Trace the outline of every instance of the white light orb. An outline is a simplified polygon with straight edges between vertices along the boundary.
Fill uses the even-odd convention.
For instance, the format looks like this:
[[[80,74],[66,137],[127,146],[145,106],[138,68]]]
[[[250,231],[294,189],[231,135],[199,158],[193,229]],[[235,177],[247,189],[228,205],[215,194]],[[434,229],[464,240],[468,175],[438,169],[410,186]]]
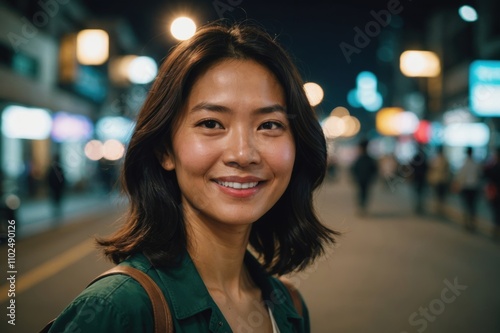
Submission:
[[[129,63],[128,68],[128,77],[130,82],[138,84],[146,84],[152,82],[155,78],[158,71],[158,67],[156,63],[152,58],[144,56],[139,56],[134,59]]]
[[[187,17],[180,17],[175,19],[171,25],[170,30],[175,39],[182,40],[186,40],[192,37],[195,33],[197,28],[195,22],[191,19]]]
[[[467,5],[466,5],[459,7],[459,14],[462,19],[467,22],[473,22],[477,21],[478,17],[477,11],[472,7]]]

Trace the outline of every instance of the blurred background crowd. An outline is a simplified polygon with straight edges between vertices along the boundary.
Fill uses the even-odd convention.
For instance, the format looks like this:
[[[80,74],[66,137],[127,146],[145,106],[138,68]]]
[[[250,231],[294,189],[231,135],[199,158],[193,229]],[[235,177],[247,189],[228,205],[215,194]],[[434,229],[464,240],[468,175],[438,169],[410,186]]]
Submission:
[[[270,2],[245,0],[163,1],[32,0],[0,0],[0,175],[2,212],[9,219],[34,206],[40,219],[51,202],[50,216],[64,216],[70,198],[81,202],[113,193],[124,152],[134,126],[134,119],[165,55],[178,40],[189,38],[199,25],[219,19],[237,20],[250,19],[265,27],[294,57],[306,82],[304,87],[322,125],[329,148],[329,176],[335,178],[347,170],[353,185],[360,189],[360,214],[366,214],[370,185],[374,179],[381,179],[390,191],[400,183],[413,184],[416,214],[425,213],[425,197],[434,192],[440,213],[450,196],[462,198],[459,204],[467,230],[474,230],[478,204],[490,204],[489,220],[498,221],[498,154],[500,123],[500,22],[495,16],[500,10],[498,1],[491,0],[459,1],[274,1]],[[356,166],[359,155],[363,155],[364,162]]]

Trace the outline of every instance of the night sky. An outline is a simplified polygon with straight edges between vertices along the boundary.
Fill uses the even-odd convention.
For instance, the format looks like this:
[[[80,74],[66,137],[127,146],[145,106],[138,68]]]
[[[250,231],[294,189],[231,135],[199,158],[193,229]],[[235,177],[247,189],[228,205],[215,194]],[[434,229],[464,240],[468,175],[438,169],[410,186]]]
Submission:
[[[240,0],[204,0],[174,1],[140,0],[142,1],[90,0],[86,2],[96,16],[111,17],[124,16],[130,21],[139,40],[141,51],[152,56],[160,61],[176,42],[170,35],[167,28],[174,17],[182,15],[191,16],[198,25],[216,20],[222,17],[233,20],[249,19],[258,22],[270,33],[277,36],[278,41],[291,53],[305,81],[314,81],[321,85],[325,92],[325,99],[316,109],[321,118],[328,115],[333,108],[340,105],[348,106],[346,97],[349,90],[354,88],[356,76],[360,71],[368,70],[373,72],[383,81],[391,64],[381,63],[376,54],[383,34],[401,31],[410,36],[418,36],[424,27],[426,16],[433,11],[450,4],[457,8],[461,1],[439,0],[434,1],[426,0],[321,1],[307,0],[284,1]],[[386,11],[391,9],[398,14],[391,15],[391,24],[380,28],[380,32],[369,38],[369,42],[356,53],[352,53],[349,62],[339,46],[343,43],[355,46],[356,27],[364,31],[368,23],[376,21],[372,12]],[[395,55],[393,61],[399,61],[399,55]],[[355,115],[362,110],[353,110]]]

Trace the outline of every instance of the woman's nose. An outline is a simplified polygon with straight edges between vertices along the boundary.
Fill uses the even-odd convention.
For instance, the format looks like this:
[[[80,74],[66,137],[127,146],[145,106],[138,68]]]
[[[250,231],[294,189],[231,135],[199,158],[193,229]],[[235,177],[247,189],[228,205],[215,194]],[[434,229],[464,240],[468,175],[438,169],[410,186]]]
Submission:
[[[239,128],[233,128],[230,132],[227,138],[227,145],[224,154],[224,163],[229,164],[236,165],[240,167],[245,167],[254,164],[260,163],[260,154],[255,134],[250,130]]]

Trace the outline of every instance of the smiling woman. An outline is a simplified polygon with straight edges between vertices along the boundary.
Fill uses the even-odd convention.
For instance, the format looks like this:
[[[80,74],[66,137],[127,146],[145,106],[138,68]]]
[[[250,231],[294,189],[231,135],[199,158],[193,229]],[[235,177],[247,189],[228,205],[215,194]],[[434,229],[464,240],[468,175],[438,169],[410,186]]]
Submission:
[[[207,220],[219,223],[239,224],[246,235],[250,233],[251,225],[267,212],[281,197],[288,185],[294,164],[295,148],[292,132],[285,111],[285,99],[283,89],[271,72],[257,62],[250,60],[221,60],[198,77],[192,88],[172,138],[172,151],[164,154],[162,166],[169,171],[175,170],[183,201],[183,213],[191,215],[190,223],[206,223]]]
[[[304,269],[322,254],[338,233],[322,225],[313,211],[312,193],[322,182],[326,168],[326,146],[324,136],[303,89],[303,83],[295,67],[281,47],[261,29],[243,24],[227,26],[218,23],[202,27],[192,38],[177,45],[166,59],[141,111],[126,155],[122,177],[124,188],[130,199],[130,209],[124,224],[115,235],[98,241],[107,256],[117,264],[135,267],[145,272],[158,284],[172,310],[174,327],[177,332],[251,331],[266,332],[310,332],[308,308],[300,297],[296,305],[281,280],[273,276]],[[101,279],[83,292],[62,314],[54,324],[53,331],[63,331],[69,327],[94,332],[153,332],[152,307],[140,286],[128,277],[115,275]],[[89,321],[88,310],[95,314]]]

